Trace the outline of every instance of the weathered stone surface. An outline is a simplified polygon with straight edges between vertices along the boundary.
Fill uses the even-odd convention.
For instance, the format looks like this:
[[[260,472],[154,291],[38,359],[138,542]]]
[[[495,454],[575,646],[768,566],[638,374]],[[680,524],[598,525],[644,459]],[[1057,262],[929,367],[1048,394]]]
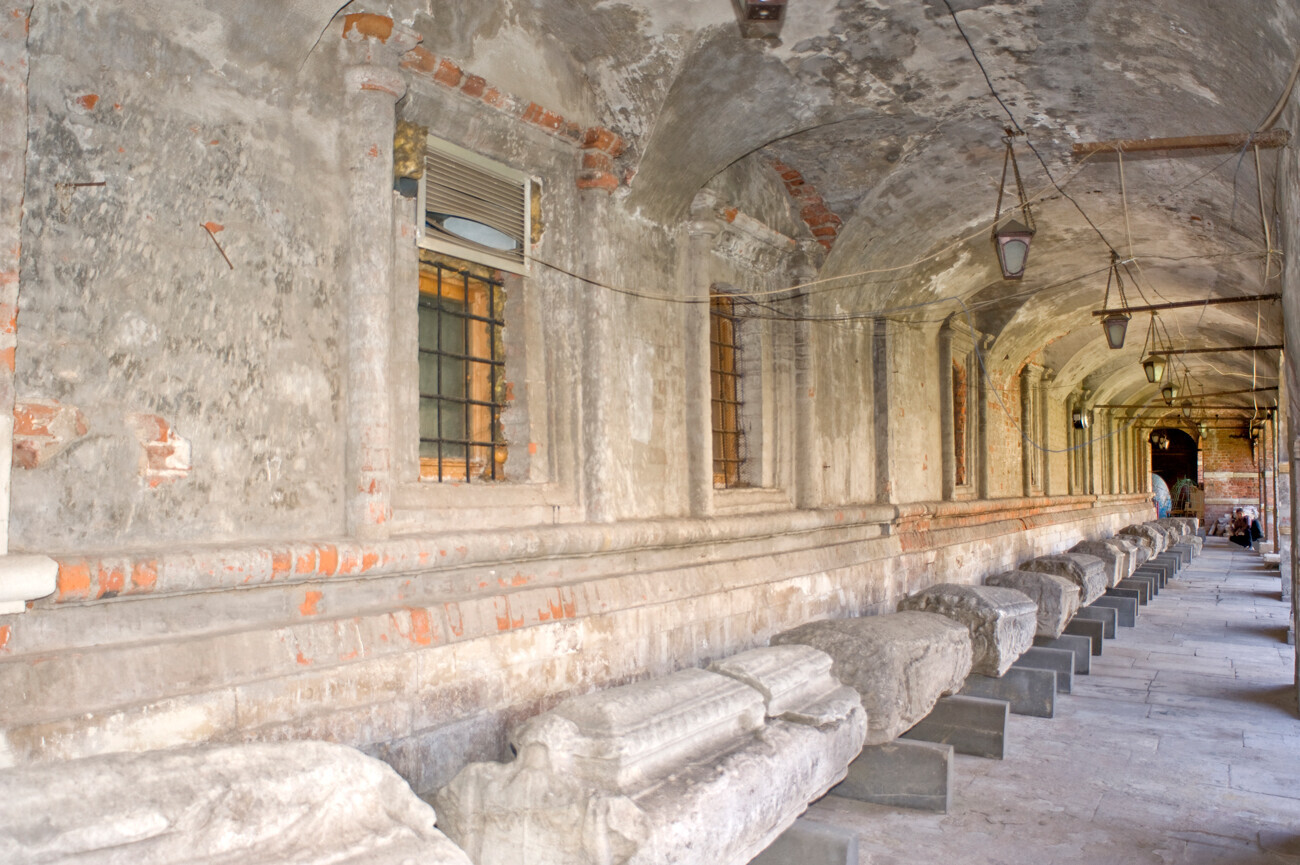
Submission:
[[[1114,587],[1119,580],[1125,578],[1131,574],[1129,552],[1117,544],[1104,540],[1096,541],[1083,541],[1071,548],[1071,552],[1093,556],[1101,560],[1106,567],[1107,587]]]
[[[752,650],[712,663],[710,670],[741,682],[755,689],[763,696],[767,716],[818,726],[833,723],[863,711],[860,697],[854,689],[840,682],[831,672],[833,661],[826,653],[802,644],[790,644]]]
[[[813,801],[842,779],[866,736],[866,718],[857,696],[829,675],[830,661],[804,652],[757,650],[720,665],[748,681],[696,669],[566,700],[553,710],[525,722],[511,738],[519,756],[511,764],[471,763],[437,797],[441,827],[480,865],[547,865],[551,863],[684,863],[742,865],[766,848]]]
[[[1141,524],[1126,527],[1120,530],[1118,534],[1132,536],[1144,539],[1148,542],[1151,548],[1152,556],[1164,551],[1165,534],[1150,525]]]
[[[1174,532],[1179,538],[1184,539],[1195,534],[1198,527],[1198,521],[1194,518],[1177,518],[1172,517],[1156,520],[1152,524],[1163,527]]]
[[[348,747],[320,742],[292,742],[107,755],[0,771],[0,862],[13,863],[77,862],[83,865],[190,863],[391,863],[417,862],[432,865],[471,865],[470,859],[435,828],[435,814],[389,766]]]
[[[1019,570],[1040,572],[1066,577],[1080,587],[1080,605],[1089,604],[1104,593],[1107,587],[1105,567],[1101,560],[1094,556],[1078,553],[1066,553],[1057,555],[1042,556],[1020,565]]]
[[[1070,578],[1040,571],[1015,570],[991,576],[985,580],[987,585],[1014,589],[1026,595],[1036,604],[1036,635],[1052,637],[1059,636],[1065,626],[1079,608],[1081,591],[1079,584]]]
[[[1024,651],[1031,647],[1037,626],[1037,603],[1016,588],[993,586],[970,586],[947,583],[934,586],[902,600],[897,609],[937,613],[964,625],[970,633],[972,644],[972,673],[1000,678]]]
[[[1130,573],[1151,557],[1152,553],[1150,543],[1147,539],[1132,535],[1117,535],[1106,540],[1122,546],[1130,554]]]
[[[859,692],[868,716],[867,745],[889,742],[927,715],[940,697],[960,690],[972,665],[972,647],[968,629],[950,619],[934,613],[907,611],[888,615],[812,622],[774,636],[773,645],[800,643],[825,651],[834,661],[832,673]]]

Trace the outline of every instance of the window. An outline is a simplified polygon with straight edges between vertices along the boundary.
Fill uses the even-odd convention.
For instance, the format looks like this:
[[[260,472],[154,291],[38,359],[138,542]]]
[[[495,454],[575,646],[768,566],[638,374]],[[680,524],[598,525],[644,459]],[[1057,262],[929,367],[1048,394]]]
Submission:
[[[488,268],[441,257],[421,263],[418,315],[419,387],[419,457],[421,478],[442,481],[503,480],[507,449],[500,420],[507,392],[503,338],[505,295],[500,276]]]
[[[955,362],[952,365],[953,451],[954,457],[954,484],[959,487],[967,485],[968,453],[967,426],[968,412],[968,375],[964,364]]]
[[[739,330],[740,323],[736,313],[734,297],[713,291],[710,300],[710,355],[713,464],[714,487],[726,489],[747,486],[742,476],[745,465],[745,441],[742,420],[741,364]]]

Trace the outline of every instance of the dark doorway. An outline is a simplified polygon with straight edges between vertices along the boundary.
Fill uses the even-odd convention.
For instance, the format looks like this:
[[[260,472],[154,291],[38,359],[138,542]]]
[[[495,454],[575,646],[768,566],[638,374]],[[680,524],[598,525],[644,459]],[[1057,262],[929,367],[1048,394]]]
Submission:
[[[1179,481],[1187,480],[1201,488],[1202,484],[1199,476],[1198,443],[1188,433],[1176,428],[1159,428],[1152,431],[1152,472],[1160,476],[1166,483],[1172,492],[1177,488]]]

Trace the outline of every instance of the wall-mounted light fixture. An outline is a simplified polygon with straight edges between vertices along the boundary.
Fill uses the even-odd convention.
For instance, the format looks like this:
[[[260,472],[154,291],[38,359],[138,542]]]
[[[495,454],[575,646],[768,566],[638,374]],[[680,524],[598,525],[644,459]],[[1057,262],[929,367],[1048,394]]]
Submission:
[[[742,35],[746,38],[774,38],[778,36],[786,14],[788,0],[733,0],[739,21]]]
[[[1080,408],[1076,408],[1071,414],[1072,426],[1076,429],[1084,430],[1090,427],[1090,418],[1088,412]]]
[[[1129,312],[1122,277],[1119,271],[1117,254],[1112,252],[1106,292],[1103,303],[1103,309],[1107,311],[1102,320],[1102,326],[1109,348],[1113,350],[1122,348],[1125,341],[1127,326],[1131,317]],[[1112,283],[1116,285],[1119,298],[1119,307],[1114,310],[1109,310],[1108,302]]]
[[[1008,128],[1004,140],[1005,144],[1004,163],[995,213],[992,235],[1003,279],[1019,279],[1023,277],[1030,243],[1036,231],[1030,207],[1022,182],[1012,143],[1014,132]],[[1012,218],[1002,221],[1002,204],[1004,196],[1008,165],[1012,168],[1022,221]]]

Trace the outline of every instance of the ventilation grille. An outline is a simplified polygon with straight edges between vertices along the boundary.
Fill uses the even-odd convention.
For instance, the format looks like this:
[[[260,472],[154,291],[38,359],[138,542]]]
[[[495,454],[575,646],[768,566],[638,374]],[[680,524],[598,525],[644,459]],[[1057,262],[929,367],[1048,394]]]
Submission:
[[[420,210],[423,220],[419,235],[421,247],[514,273],[527,274],[529,269],[530,208],[530,180],[527,175],[440,140],[428,138],[424,162],[425,168],[420,184]],[[479,223],[515,241],[514,249],[502,250],[444,230],[441,225],[445,217]]]

